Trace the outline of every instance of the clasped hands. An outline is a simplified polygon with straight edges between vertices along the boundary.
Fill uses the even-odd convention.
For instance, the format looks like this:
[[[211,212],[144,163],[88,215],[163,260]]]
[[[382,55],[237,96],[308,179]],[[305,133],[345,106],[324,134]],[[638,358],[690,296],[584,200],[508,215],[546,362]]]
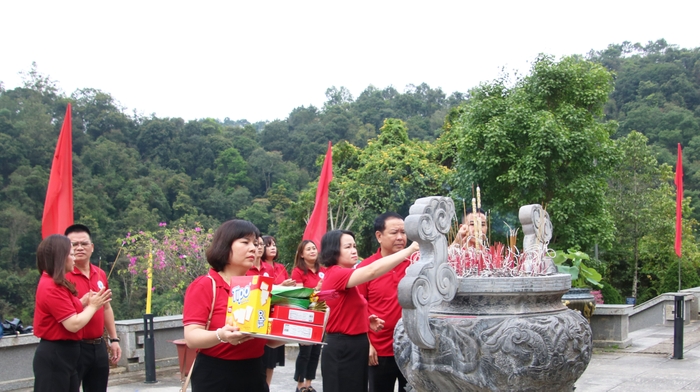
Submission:
[[[106,288],[102,288],[99,292],[91,291],[85,294],[80,300],[83,307],[92,306],[99,309],[101,307],[106,303],[110,302],[112,298],[112,294],[111,290]]]

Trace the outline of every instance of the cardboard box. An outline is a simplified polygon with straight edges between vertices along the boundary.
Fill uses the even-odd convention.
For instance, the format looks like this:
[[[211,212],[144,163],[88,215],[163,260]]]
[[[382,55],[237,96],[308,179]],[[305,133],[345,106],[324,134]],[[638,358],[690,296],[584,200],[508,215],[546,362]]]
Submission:
[[[271,318],[269,321],[269,330],[268,334],[281,337],[299,339],[318,343],[322,342],[324,331],[324,327],[320,325],[303,323],[280,319]]]
[[[273,307],[270,317],[276,319],[281,319],[298,322],[320,325],[324,325],[325,317],[326,313],[312,310],[304,310],[281,305],[277,305]]]
[[[233,326],[237,326],[242,332],[259,333],[267,333],[271,299],[270,294],[274,278],[270,277],[256,276],[239,276],[230,278],[231,293],[228,300],[226,319],[226,324]]]

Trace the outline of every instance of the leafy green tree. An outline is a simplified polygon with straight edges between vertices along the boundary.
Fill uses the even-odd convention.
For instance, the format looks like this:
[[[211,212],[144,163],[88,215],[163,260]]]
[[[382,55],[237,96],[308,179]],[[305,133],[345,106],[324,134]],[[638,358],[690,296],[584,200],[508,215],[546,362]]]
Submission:
[[[658,206],[663,204],[669,193],[669,180],[672,175],[671,168],[667,165],[659,166],[647,143],[647,138],[640,133],[633,131],[627,136],[614,141],[620,158],[611,174],[609,182],[608,198],[617,231],[615,237],[615,246],[618,257],[623,257],[621,269],[626,270],[632,269],[631,296],[637,298],[638,276],[640,265],[640,243],[646,235],[652,235],[660,230],[659,225],[668,225],[670,220],[658,219]],[[617,268],[612,271],[616,274],[621,271]]]
[[[617,127],[615,122],[600,122],[603,106],[612,88],[612,75],[600,65],[575,57],[566,57],[557,63],[552,57],[541,55],[534,63],[531,74],[520,80],[512,87],[508,87],[505,80],[498,80],[490,84],[485,84],[471,91],[471,98],[465,105],[461,114],[451,125],[449,140],[455,140],[456,159],[453,195],[470,199],[473,184],[480,184],[482,191],[482,200],[498,212],[517,211],[521,205],[539,203],[546,207],[554,226],[553,242],[560,248],[568,249],[578,246],[587,249],[598,243],[608,245],[612,243],[614,226],[605,198],[606,180],[615,161],[614,147],[610,137]]]
[[[217,175],[217,184],[225,193],[229,193],[237,187],[246,185],[249,183],[248,172],[248,165],[237,149],[232,147],[221,152],[215,162]]]

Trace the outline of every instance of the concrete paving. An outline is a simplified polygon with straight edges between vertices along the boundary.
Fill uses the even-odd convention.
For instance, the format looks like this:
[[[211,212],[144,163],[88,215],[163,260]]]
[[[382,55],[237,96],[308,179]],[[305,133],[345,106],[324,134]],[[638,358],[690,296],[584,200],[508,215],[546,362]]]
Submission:
[[[576,392],[619,392],[632,391],[637,392],[696,391],[700,392],[700,322],[695,321],[685,326],[684,337],[684,360],[671,359],[673,351],[673,328],[659,325],[631,333],[632,346],[624,349],[615,349],[595,350],[590,364],[576,384]],[[179,369],[175,367],[157,369],[157,384],[144,384],[145,377],[143,373],[116,373],[110,376],[109,392],[135,392],[139,391],[160,392],[178,392],[180,387]],[[293,381],[294,365],[297,351],[293,347],[289,347],[285,366],[276,368],[270,392],[294,392],[297,384]],[[322,392],[320,366],[313,384],[317,391]]]

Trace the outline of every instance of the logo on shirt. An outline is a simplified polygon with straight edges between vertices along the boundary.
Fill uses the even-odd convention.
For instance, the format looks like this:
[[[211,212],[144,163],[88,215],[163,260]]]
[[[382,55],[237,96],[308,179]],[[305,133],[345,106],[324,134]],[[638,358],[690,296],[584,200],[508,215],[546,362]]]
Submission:
[[[264,277],[269,277],[270,275],[266,272],[264,273],[263,274]]]
[[[321,272],[317,275],[322,279],[323,279],[325,275],[325,273],[323,272]]]
[[[97,282],[97,285],[100,290],[104,289],[105,287],[104,283],[101,280]]]

